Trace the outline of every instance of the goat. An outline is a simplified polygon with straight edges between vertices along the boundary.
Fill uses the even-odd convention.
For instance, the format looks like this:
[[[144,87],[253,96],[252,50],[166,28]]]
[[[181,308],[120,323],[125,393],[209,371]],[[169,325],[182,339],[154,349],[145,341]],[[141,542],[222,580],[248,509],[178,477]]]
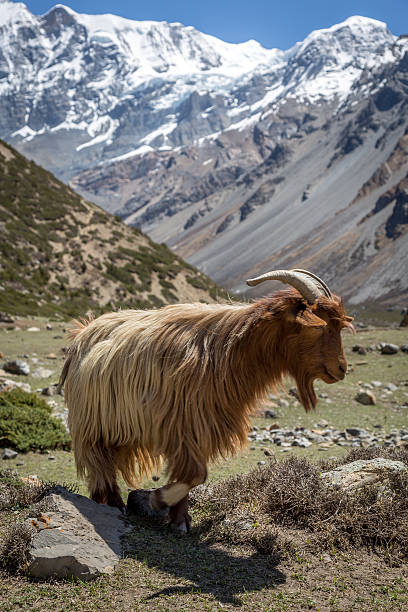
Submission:
[[[136,487],[138,478],[159,468],[163,459],[167,462],[168,484],[151,492],[150,504],[153,509],[169,508],[170,523],[181,532],[189,531],[188,494],[191,488],[206,481],[208,462],[230,455],[247,442],[250,415],[267,390],[280,384],[284,375],[289,374],[296,380],[300,399],[307,411],[315,407],[317,401],[312,382],[318,377],[330,384],[344,378],[347,366],[340,334],[342,328],[352,326],[340,298],[332,294],[323,282],[309,272],[295,270],[273,272],[246,282],[253,285],[268,279],[280,280],[294,286],[253,303],[227,304],[180,304],[166,306],[158,310],[126,310],[102,315],[94,320],[77,322],[60,379],[60,386],[65,385],[65,398],[69,411],[68,419],[78,473],[87,478],[91,499],[124,509],[116,478],[118,471],[130,487]]]

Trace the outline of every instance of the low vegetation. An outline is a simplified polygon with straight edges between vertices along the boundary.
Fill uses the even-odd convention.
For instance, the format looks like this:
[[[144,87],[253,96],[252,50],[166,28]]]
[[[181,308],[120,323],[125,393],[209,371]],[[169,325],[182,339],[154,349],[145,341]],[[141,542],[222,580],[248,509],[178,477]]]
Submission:
[[[321,472],[356,460],[383,457],[401,461],[408,465],[408,451],[404,449],[385,450],[378,447],[374,449],[356,449],[337,461],[323,461],[313,463],[306,459],[293,456],[280,462],[272,461],[246,474],[241,474],[197,490],[193,495],[193,507],[198,519],[198,527],[209,541],[223,541],[233,544],[254,546],[259,552],[286,555],[301,549],[305,551],[346,550],[352,547],[366,547],[382,554],[387,561],[394,563],[407,561],[408,541],[408,474],[396,474],[390,479],[386,493],[382,493],[374,486],[351,492],[329,486],[321,477]]]
[[[203,274],[174,254],[164,245],[156,244],[138,230],[127,226],[118,219],[82,198],[47,171],[28,160],[8,145],[0,140],[0,309],[13,315],[59,317],[67,318],[80,316],[90,309],[97,313],[120,307],[144,308],[155,307],[189,298],[209,301],[226,297],[226,293]],[[183,288],[187,282],[191,287],[187,295]]]
[[[44,400],[34,393],[28,393],[19,389],[0,392],[0,446],[9,447],[18,451],[25,452],[29,450],[43,450],[56,448],[69,449],[71,444],[69,435],[61,421],[51,415],[52,409]]]

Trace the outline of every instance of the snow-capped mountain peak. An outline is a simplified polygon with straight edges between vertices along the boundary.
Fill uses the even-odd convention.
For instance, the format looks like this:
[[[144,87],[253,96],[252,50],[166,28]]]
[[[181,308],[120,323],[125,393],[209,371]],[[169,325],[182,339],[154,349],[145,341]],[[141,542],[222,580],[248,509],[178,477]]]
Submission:
[[[393,60],[391,49],[395,38],[381,21],[355,16],[324,30],[317,30],[288,50],[266,49],[253,40],[238,44],[229,43],[176,22],[135,21],[111,14],[91,15],[78,13],[60,3],[43,15],[35,16],[23,4],[5,1],[1,6],[0,51],[0,135],[17,145],[43,139],[54,152],[50,168],[65,179],[92,161],[104,162],[149,147],[162,150],[190,144],[215,135],[227,129],[240,129],[255,122],[266,109],[290,98],[312,103],[322,100],[344,101],[364,70]],[[62,138],[70,142],[57,153]]]

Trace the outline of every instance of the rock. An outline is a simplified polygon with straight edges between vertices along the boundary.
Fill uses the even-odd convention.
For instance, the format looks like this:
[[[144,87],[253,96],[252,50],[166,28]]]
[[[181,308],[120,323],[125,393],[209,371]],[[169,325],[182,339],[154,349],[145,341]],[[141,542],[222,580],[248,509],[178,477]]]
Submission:
[[[297,388],[295,387],[291,387],[289,390],[289,394],[295,398],[296,400],[300,401],[300,400]]]
[[[2,452],[1,458],[4,460],[7,460],[16,458],[18,455],[19,454],[15,451],[11,449],[5,448]]]
[[[360,403],[364,405],[375,405],[376,403],[376,398],[373,392],[369,390],[359,390],[354,399]]]
[[[399,349],[399,348],[397,345],[388,343],[385,343],[381,348],[381,353],[387,355],[394,354],[398,353]]]
[[[312,443],[307,439],[303,437],[302,438],[298,438],[294,440],[293,439],[292,446],[297,446],[302,448],[306,448],[310,447]]]
[[[60,577],[61,578],[74,577],[84,580],[90,580],[104,573],[111,573],[122,555],[121,537],[130,529],[119,509],[97,503],[83,496],[71,493],[62,487],[56,487],[46,498],[50,505],[50,511],[42,513],[39,519],[35,518],[28,519],[28,523],[33,527],[33,537],[30,545],[28,570],[31,575],[38,578]]]
[[[277,413],[273,410],[267,409],[269,410],[265,410],[264,415],[265,418],[277,418]]]
[[[43,367],[39,367],[33,372],[32,376],[35,378],[48,378],[54,374],[54,371]]]
[[[30,372],[30,368],[27,362],[20,359],[13,360],[9,360],[4,363],[3,368],[6,372],[13,374],[22,375],[28,375]]]
[[[262,460],[260,461],[259,462],[258,460],[257,465],[261,466],[266,464],[266,461]]]
[[[398,388],[395,384],[391,383],[386,383],[384,386],[384,388],[388,389],[388,390],[393,392],[397,390]]]
[[[354,427],[350,427],[345,430],[349,435],[350,435],[354,437],[361,438],[366,438],[370,437],[370,433],[365,430],[360,428]]]
[[[0,382],[0,392],[4,391],[8,391],[13,389],[15,388],[19,388],[27,392],[31,392],[31,388],[30,384],[16,381],[9,379],[5,379],[1,381]]]
[[[367,350],[364,348],[366,347],[360,346],[358,350],[358,354],[362,355],[366,355],[367,354]]]
[[[53,396],[57,395],[58,391],[58,385],[56,384],[54,384],[44,388],[41,390],[41,394],[47,396]]]
[[[381,381],[371,381],[372,386],[375,387],[381,387],[382,383]]]
[[[41,331],[40,328],[36,327],[31,327],[26,329],[27,332],[39,332]]]
[[[280,430],[281,428],[280,424],[277,421],[269,426],[269,431],[271,431]]]
[[[278,405],[283,408],[288,408],[290,404],[289,405],[289,401],[283,398],[280,398],[278,401]]]
[[[57,355],[54,353],[50,353],[45,357],[48,359],[56,360],[57,359]]]
[[[403,353],[408,353],[408,344],[401,344],[400,348]]]
[[[46,330],[51,330],[53,329],[51,324],[49,323],[47,323],[45,327],[46,327]]]
[[[361,345],[357,344],[355,345],[353,345],[352,350],[353,352],[357,352],[358,353],[361,349],[365,348]]]
[[[378,484],[382,484],[389,474],[406,472],[408,468],[403,462],[380,458],[368,460],[360,460],[335,468],[334,470],[322,473],[322,477],[330,483],[333,487],[349,490],[360,488],[367,485]]]
[[[6,323],[13,324],[15,321],[12,316],[5,312],[0,312],[0,322],[2,323]]]
[[[264,450],[264,455],[270,457],[274,456],[274,453],[271,451],[267,449]]]
[[[139,489],[130,491],[127,502],[127,513],[131,515],[142,516],[162,521],[167,520],[169,515],[169,508],[167,507],[161,510],[153,510],[150,505],[149,500],[150,495],[154,489]]]

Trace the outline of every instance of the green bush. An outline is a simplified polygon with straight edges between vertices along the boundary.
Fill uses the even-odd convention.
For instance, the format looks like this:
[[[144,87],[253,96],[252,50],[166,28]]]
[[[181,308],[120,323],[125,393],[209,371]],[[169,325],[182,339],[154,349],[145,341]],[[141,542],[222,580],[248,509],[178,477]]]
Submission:
[[[45,401],[33,393],[27,393],[19,389],[0,393],[0,446],[9,447],[21,452],[26,452],[30,450],[41,450],[58,448],[69,449],[71,444],[69,436],[63,424],[51,415],[51,409]]]

